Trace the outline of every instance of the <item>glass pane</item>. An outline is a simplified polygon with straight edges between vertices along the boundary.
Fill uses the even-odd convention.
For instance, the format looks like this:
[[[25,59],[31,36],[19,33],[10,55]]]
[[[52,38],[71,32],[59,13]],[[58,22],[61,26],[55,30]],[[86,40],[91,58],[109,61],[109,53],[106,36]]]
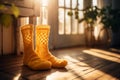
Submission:
[[[58,0],[59,7],[64,7],[64,0]]]
[[[79,34],[84,34],[84,29],[85,25],[82,21],[82,23],[79,23]]]
[[[20,18],[20,26],[27,24],[29,24],[29,17],[24,17],[26,18]]]
[[[40,17],[36,17],[36,25],[42,24],[41,23],[41,18]]]
[[[67,9],[66,8],[65,17],[65,33],[67,34],[71,34],[71,17],[67,15],[69,14],[66,13],[69,13],[67,12],[71,10]]]
[[[70,0],[65,0],[65,4],[67,8],[70,8]]]
[[[64,34],[64,9],[60,8],[59,9],[59,13],[58,11],[59,15],[59,31],[58,29],[59,33],[60,34]]]
[[[48,0],[42,0],[42,6],[48,6]]]
[[[79,8],[80,10],[83,9],[83,0],[78,0]]]
[[[92,3],[93,6],[97,6],[97,0],[93,0]]]
[[[47,7],[42,7],[42,15],[41,13],[42,20],[42,24],[47,24],[48,22],[48,11]]]
[[[77,34],[78,24],[77,18],[76,20],[75,18],[75,14],[72,18],[72,34]]]
[[[77,0],[72,0],[72,8],[76,8],[77,2]]]
[[[77,31],[81,34],[85,33],[84,32],[85,23],[83,22],[81,23],[79,23],[79,31]],[[79,17],[82,18],[83,18],[83,12],[81,11],[79,11]]]
[[[79,11],[79,18],[83,18],[83,11]]]

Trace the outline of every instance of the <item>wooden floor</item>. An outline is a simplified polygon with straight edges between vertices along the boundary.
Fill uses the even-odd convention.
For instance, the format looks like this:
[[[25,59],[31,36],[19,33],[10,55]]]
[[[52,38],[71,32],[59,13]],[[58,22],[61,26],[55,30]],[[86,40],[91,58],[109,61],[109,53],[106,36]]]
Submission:
[[[65,68],[59,69],[52,68],[51,70],[41,71],[35,71],[31,70],[28,68],[24,66],[23,67],[22,60],[22,55],[20,56],[8,55],[10,56],[1,56],[0,59],[0,80],[120,80],[120,54],[118,53],[110,52],[106,50],[97,49],[79,48],[70,48],[68,49],[64,49],[52,51],[52,53],[56,56],[60,58],[64,58],[64,59],[68,60],[68,64]]]

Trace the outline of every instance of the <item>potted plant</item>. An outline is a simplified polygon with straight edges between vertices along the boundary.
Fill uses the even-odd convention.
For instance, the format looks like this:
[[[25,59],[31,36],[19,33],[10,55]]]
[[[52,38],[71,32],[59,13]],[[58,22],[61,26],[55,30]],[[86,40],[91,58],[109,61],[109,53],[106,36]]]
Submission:
[[[85,28],[85,36],[86,40],[85,38],[86,42],[86,45],[92,47],[94,46],[95,42],[94,34],[93,34],[95,23],[96,25],[97,18],[99,14],[99,8],[98,10],[97,6],[90,6],[88,7],[83,10],[80,10],[83,11],[83,17],[81,20],[79,17],[79,13],[80,9],[79,11],[78,7],[75,8],[75,12],[73,13],[72,11],[68,12],[69,17],[70,16],[75,15],[75,19],[79,20],[78,21],[78,23],[80,23],[84,21],[87,25]]]
[[[86,42],[88,45],[90,41],[90,45],[93,46],[94,46],[94,39],[93,32],[95,23],[96,25],[97,18],[100,18],[100,22],[98,23],[102,23],[104,26],[104,28],[100,30],[105,30],[107,33],[107,37],[110,38],[108,37],[109,31],[107,30],[111,30],[112,32],[111,36],[112,34],[111,43],[111,47],[119,47],[120,45],[120,36],[119,38],[120,34],[120,10],[114,10],[113,11],[112,6],[107,6],[100,9],[98,7],[94,6],[90,6],[90,7],[85,8],[87,9],[82,10],[83,12],[84,17],[81,19],[79,17],[79,11],[78,7],[76,7],[75,12],[76,13],[70,12],[72,11],[68,12],[69,17],[70,16],[75,15],[75,17],[78,21],[80,23],[84,21],[86,22],[88,26],[87,26],[85,30],[85,34],[92,34],[89,36],[91,36],[90,40],[91,39],[88,43],[88,35],[86,35]],[[108,42],[109,44],[109,39]]]
[[[100,12],[101,20],[100,22],[104,24],[104,28],[109,29],[113,32],[112,33],[111,36],[112,34],[111,41],[111,45],[110,43],[111,47],[115,47],[116,48],[120,46],[120,41],[119,43],[120,39],[119,37],[120,35],[120,10],[114,10],[113,11],[112,6],[108,6],[103,8],[102,8]]]

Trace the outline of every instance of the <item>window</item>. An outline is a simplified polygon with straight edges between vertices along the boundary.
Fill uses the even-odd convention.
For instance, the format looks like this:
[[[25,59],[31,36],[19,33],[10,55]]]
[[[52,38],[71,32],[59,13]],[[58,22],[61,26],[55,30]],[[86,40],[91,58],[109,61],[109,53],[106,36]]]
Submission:
[[[92,0],[92,4],[93,6],[97,6],[97,4],[98,0]]]
[[[48,0],[41,0],[41,9],[40,14],[41,20],[40,20],[42,24],[48,24]],[[38,19],[39,19],[39,18],[38,17]]]
[[[58,12],[58,19],[59,23],[58,21],[59,25],[59,26],[58,30],[59,28],[58,33],[60,35],[62,35],[67,34],[65,35],[74,34],[78,34],[83,33],[84,29],[82,25],[80,24],[78,24],[78,22],[75,18],[75,16],[70,17],[69,15],[68,17],[68,12],[71,11],[73,11],[74,13],[77,4],[80,6],[78,6],[80,10],[83,9],[83,0],[58,0],[58,7],[59,5]],[[82,11],[79,11],[79,15],[82,19],[83,15]]]

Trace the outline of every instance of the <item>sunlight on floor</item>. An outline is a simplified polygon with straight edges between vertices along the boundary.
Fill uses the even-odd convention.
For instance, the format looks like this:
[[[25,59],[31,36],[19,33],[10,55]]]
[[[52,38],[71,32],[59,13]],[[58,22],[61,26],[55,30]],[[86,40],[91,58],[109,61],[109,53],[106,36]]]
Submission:
[[[98,57],[103,58],[103,59],[115,62],[120,63],[120,55],[118,54],[113,53],[102,50],[96,49],[91,49],[87,50],[83,50],[84,53],[92,55]]]
[[[70,80],[69,76],[72,76],[74,74],[66,72],[61,72],[57,71],[53,73],[46,77],[46,80]]]
[[[19,73],[12,79],[15,80],[19,80],[19,79],[21,75],[21,73]]]
[[[98,52],[99,53],[110,56],[115,57],[120,59],[120,55],[115,53],[103,50],[99,49],[90,49],[90,51]]]
[[[79,60],[72,58],[69,56],[65,56],[63,57],[69,61],[74,62],[79,62]]]
[[[74,80],[72,79],[79,80],[77,79],[82,80],[93,80],[100,76],[106,77],[104,78],[105,80],[107,76],[108,79],[106,80],[108,80],[112,78],[113,79],[117,79],[111,75],[104,72],[96,68],[94,68],[87,64],[72,57],[68,56],[64,56],[65,59],[68,60],[68,64],[69,63],[66,67],[67,70],[70,70],[66,72],[55,71],[57,72],[52,73],[46,77],[46,80]],[[86,52],[90,54],[95,54],[96,55],[95,51],[94,53],[89,51],[90,50],[84,50],[84,52]],[[103,57],[103,56],[100,55],[100,57]],[[112,57],[108,58],[108,59],[112,59],[110,58]],[[107,56],[104,57],[105,59],[106,57]],[[112,66],[114,66],[113,63]],[[99,56],[98,54],[97,57]],[[100,80],[102,80],[101,78]]]

